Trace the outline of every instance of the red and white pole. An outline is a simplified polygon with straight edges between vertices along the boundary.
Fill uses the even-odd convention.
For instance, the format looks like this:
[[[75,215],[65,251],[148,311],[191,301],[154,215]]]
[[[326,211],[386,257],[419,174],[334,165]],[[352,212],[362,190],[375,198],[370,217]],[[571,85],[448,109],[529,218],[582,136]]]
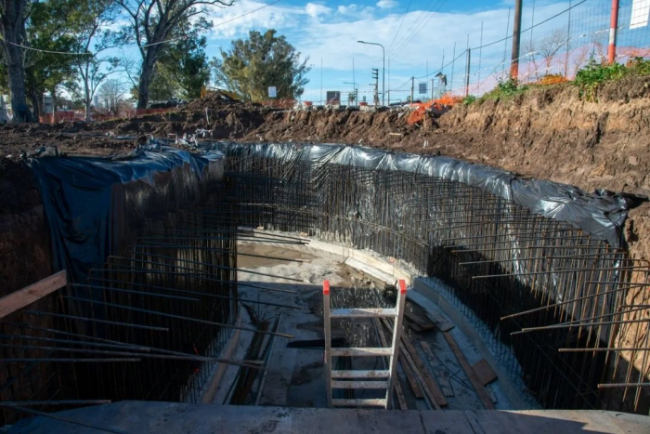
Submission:
[[[613,64],[616,60],[616,41],[618,22],[619,0],[612,0],[612,4],[610,24],[609,40],[608,53],[608,63]]]

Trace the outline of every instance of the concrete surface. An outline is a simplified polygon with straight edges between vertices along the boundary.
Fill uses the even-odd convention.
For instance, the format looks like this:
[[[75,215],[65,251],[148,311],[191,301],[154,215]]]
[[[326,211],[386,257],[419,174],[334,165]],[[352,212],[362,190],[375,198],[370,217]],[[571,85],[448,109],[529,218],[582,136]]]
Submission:
[[[57,416],[98,427],[125,433],[150,434],[225,434],[246,433],[319,434],[323,433],[354,434],[364,433],[455,434],[529,434],[551,433],[555,434],[588,433],[644,434],[650,433],[650,417],[613,412],[556,410],[541,411],[415,411],[320,409],[241,406],[196,405],[171,403],[124,401],[117,403],[60,412]],[[66,422],[39,417],[21,421],[9,430],[9,434],[82,434],[96,434],[100,431]]]

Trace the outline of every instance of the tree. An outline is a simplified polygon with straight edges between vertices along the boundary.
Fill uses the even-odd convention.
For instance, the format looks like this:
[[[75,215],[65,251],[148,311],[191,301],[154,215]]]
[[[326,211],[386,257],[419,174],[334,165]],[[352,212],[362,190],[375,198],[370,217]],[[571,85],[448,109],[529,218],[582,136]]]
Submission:
[[[97,96],[104,105],[105,109],[112,115],[118,115],[119,109],[124,101],[125,87],[123,83],[116,79],[108,79],[102,84],[97,93]]]
[[[159,69],[164,69],[167,74],[175,81],[177,86],[181,91],[181,96],[186,99],[194,99],[200,97],[201,88],[209,82],[210,76],[210,69],[205,51],[207,44],[207,39],[199,34],[200,29],[207,28],[207,25],[199,27],[196,24],[192,26],[189,22],[183,22],[179,27],[179,33],[185,36],[170,44],[162,54],[159,61]]]
[[[563,29],[559,29],[540,40],[538,46],[538,51],[544,60],[545,66],[545,75],[549,74],[553,60],[562,47],[565,45],[568,39],[566,33]]]
[[[133,41],[138,46],[142,59],[139,76],[138,89],[138,108],[146,108],[149,98],[149,88],[156,64],[168,40],[181,23],[185,21],[194,22],[193,18],[206,13],[209,7],[214,5],[231,6],[235,0],[116,0],[125,12],[130,25],[122,30],[122,39]]]
[[[11,103],[13,114],[13,122],[30,122],[32,118],[27,105],[25,85],[24,54],[24,46],[27,41],[25,26],[31,4],[30,0],[0,0],[0,33],[2,37],[2,44],[3,60],[7,69],[8,83],[11,95]]]
[[[221,50],[221,59],[214,59],[211,63],[215,71],[215,78],[217,83],[236,93],[244,100],[262,101],[268,98],[268,87],[276,86],[278,98],[295,99],[304,93],[304,86],[310,81],[304,76],[311,70],[306,66],[308,58],[301,62],[300,55],[284,36],[276,37],[276,31],[271,29],[262,34],[256,31],[251,31],[247,40],[233,40],[230,52]]]
[[[27,96],[31,101],[34,120],[38,120],[42,105],[42,95],[46,92],[51,93],[53,106],[57,107],[57,87],[65,81],[74,79],[76,72],[73,65],[76,59],[86,57],[83,52],[77,55],[77,41],[78,31],[85,18],[80,12],[79,5],[76,0],[50,0],[32,4],[26,30],[28,45],[35,49],[26,51],[24,57],[25,83]]]
[[[84,102],[85,117],[86,121],[91,121],[91,107],[93,98],[100,85],[117,67],[119,62],[117,58],[100,58],[101,53],[113,47],[114,35],[112,31],[103,28],[116,19],[117,7],[113,0],[86,0],[78,2],[79,9],[84,18],[79,26],[77,42],[77,48],[79,52],[86,53],[87,55],[77,57],[74,64],[81,84],[80,88],[73,83],[68,83],[68,89]]]

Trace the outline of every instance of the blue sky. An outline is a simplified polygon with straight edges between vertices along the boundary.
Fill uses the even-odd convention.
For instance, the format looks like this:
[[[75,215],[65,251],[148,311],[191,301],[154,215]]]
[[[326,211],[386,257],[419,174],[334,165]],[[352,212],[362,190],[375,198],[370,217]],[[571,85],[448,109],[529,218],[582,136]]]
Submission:
[[[213,8],[208,17],[215,26],[208,35],[207,53],[210,57],[218,55],[220,47],[229,48],[232,39],[245,37],[250,30],[264,31],[273,27],[298,49],[312,67],[303,100],[319,101],[326,90],[340,90],[345,94],[351,90],[353,80],[361,94],[371,99],[371,69],[382,67],[382,50],[378,47],[357,44],[357,40],[377,42],[385,45],[390,64],[390,80],[387,72],[387,88],[391,90],[391,100],[404,99],[410,92],[410,76],[422,77],[429,73],[429,78],[439,71],[444,57],[445,65],[451,60],[455,42],[457,55],[464,51],[468,43],[470,47],[479,47],[482,36],[483,44],[501,39],[512,32],[512,19],[508,12],[515,0],[355,0],[351,2],[326,0],[299,1],[295,0],[237,0],[233,7]],[[471,79],[480,78],[503,68],[504,60],[510,58],[510,42],[492,45],[472,54]],[[609,20],[607,6],[610,0],[587,0],[573,11],[573,20],[579,24],[584,14],[583,32],[590,35],[607,28]],[[526,28],[567,9],[570,0],[525,0],[522,27]],[[534,29],[533,41],[559,28],[566,28],[568,21],[566,13],[548,23]],[[462,87],[464,80],[465,55],[454,62],[453,87]],[[524,48],[531,37],[529,32],[522,36]],[[451,64],[443,70],[451,82]],[[582,0],[573,0],[574,5]]]

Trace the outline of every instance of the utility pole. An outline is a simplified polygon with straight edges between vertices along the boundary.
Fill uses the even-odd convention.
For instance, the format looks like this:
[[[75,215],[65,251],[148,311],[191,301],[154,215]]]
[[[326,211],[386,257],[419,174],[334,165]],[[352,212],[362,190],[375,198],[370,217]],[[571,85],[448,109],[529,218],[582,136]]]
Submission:
[[[390,55],[388,58],[388,82],[387,99],[387,105],[390,106]]]
[[[375,81],[374,97],[374,101],[375,107],[379,105],[378,87],[379,77],[379,70],[373,67],[372,72],[372,77]]]
[[[324,104],[323,91],[323,59],[321,56],[321,65],[320,88],[320,98],[321,104]]]
[[[467,48],[467,64],[466,77],[465,94],[466,98],[469,94],[470,72],[471,58],[471,48]]]
[[[569,73],[570,48],[571,30],[571,18],[572,0],[569,0],[568,16],[567,31],[566,51],[565,58],[565,63],[564,76],[568,79]]]
[[[413,75],[412,77],[411,96],[411,101],[409,102],[413,103],[414,101],[414,81],[415,77]]]
[[[454,75],[455,59],[456,44],[454,41],[454,47],[452,57],[452,68],[451,72],[450,89],[450,94],[454,93],[453,92]]]
[[[359,43],[369,45],[373,45],[378,46],[382,48],[383,57],[382,80],[382,105],[386,104],[385,103],[385,95],[386,73],[386,55],[385,48],[382,44],[378,43],[369,42],[363,41],[356,41]]]
[[[435,99],[434,98],[434,83],[435,79],[431,79],[431,100]]]
[[[619,4],[619,0],[612,0],[612,4],[610,22],[609,40],[608,51],[608,62],[610,65],[616,62],[616,44],[617,34],[618,20]]]
[[[353,90],[357,91],[356,90],[356,84],[355,73],[355,69],[354,56],[352,60],[353,72]]]
[[[521,32],[522,8],[522,4],[523,0],[515,0],[515,13],[513,27],[513,38],[511,60],[510,78],[517,81],[519,70],[520,42]]]

